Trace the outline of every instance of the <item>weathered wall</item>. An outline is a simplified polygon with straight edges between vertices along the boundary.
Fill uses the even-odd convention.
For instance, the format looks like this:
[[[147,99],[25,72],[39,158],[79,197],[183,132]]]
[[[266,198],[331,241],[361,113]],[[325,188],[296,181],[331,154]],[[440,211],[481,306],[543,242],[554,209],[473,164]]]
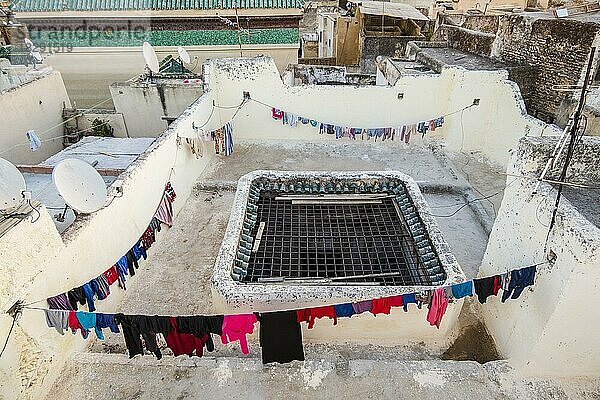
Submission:
[[[527,116],[516,85],[508,80],[506,71],[468,71],[458,68],[444,69],[440,75],[408,76],[400,78],[393,87],[355,86],[301,86],[291,87],[284,85],[273,62],[266,58],[240,60],[217,60],[210,69],[211,75],[207,82],[215,94],[218,104],[230,106],[241,103],[243,91],[249,91],[252,98],[297,114],[321,121],[345,126],[368,127],[395,126],[414,123],[450,113],[443,128],[435,131],[431,136],[445,138],[451,150],[481,151],[491,160],[501,165],[507,165],[510,150],[515,148],[519,137],[526,134],[539,135],[546,125]],[[251,100],[238,114],[235,120],[236,136],[254,139],[274,138],[285,139],[331,140],[330,135],[319,135],[317,128],[301,124],[296,128],[290,128],[271,118],[270,109]],[[223,125],[232,116],[233,110],[220,110],[209,126],[215,128]],[[475,98],[481,99],[479,106],[470,108],[461,113],[456,111],[471,104]],[[551,128],[546,128],[545,134],[555,133]],[[403,100],[397,99],[400,92],[404,94]],[[420,141],[419,135],[412,140]]]
[[[76,103],[78,108],[89,108],[103,101],[100,108],[110,108],[112,104],[109,86],[115,82],[123,82],[139,75],[143,70],[145,64],[140,47],[76,47],[72,51],[55,53],[47,59],[47,63],[62,73],[69,96]],[[243,56],[252,56],[260,54],[270,55],[275,61],[280,71],[284,70],[288,64],[297,62],[299,44],[276,44],[272,45],[243,45]],[[231,45],[225,46],[185,46],[192,58],[198,57],[197,64],[189,66],[195,73],[201,73],[202,63],[209,59],[226,57],[239,56],[239,47]],[[159,59],[178,53],[176,47],[155,47]]]
[[[570,99],[572,92],[554,90],[553,85],[573,85],[581,82],[591,46],[599,42],[600,24],[593,22],[583,22],[572,19],[541,18],[522,15],[505,15],[496,17],[486,16],[471,16],[458,19],[454,17],[445,17],[446,22],[460,26],[449,27],[443,26],[442,32],[451,47],[489,57],[505,63],[509,66],[528,66],[512,76],[521,88],[527,109],[530,114],[548,122],[554,122],[562,108],[572,109]]]
[[[203,93],[203,84],[166,83],[162,82],[155,84],[140,82],[119,82],[111,85],[110,90],[116,111],[123,115],[129,137],[151,137],[158,136],[167,126],[167,121],[163,120],[162,116],[177,117]]]
[[[539,266],[534,288],[525,291],[518,300],[510,300],[502,305],[497,298],[492,298],[482,307],[486,325],[494,339],[501,355],[526,372],[537,375],[600,375],[600,349],[598,345],[600,309],[596,306],[600,301],[600,229],[589,222],[564,196],[560,204],[557,221],[549,237],[547,249],[557,255],[555,263]],[[505,272],[507,266],[519,265],[526,266],[546,260],[544,246],[556,194],[549,184],[542,184],[537,194],[532,194],[536,181],[508,176],[502,203],[491,234],[480,272],[482,276]],[[523,138],[518,152],[514,154],[508,167],[508,173],[537,178],[557,138]],[[584,172],[587,182],[600,182],[596,167],[589,168],[597,163],[600,146],[598,139],[585,138],[574,158],[574,170],[580,177]]]
[[[362,33],[360,36],[360,71],[363,73],[375,74],[377,67],[375,63],[376,56],[385,56],[397,58],[402,58],[406,52],[407,44],[412,41],[419,40],[423,40],[423,36],[392,36],[388,35],[382,36]]]
[[[0,153],[6,150],[11,149],[0,156],[16,164],[35,164],[44,160],[62,149],[63,125],[58,125],[63,122],[62,116],[63,102],[68,107],[70,103],[60,73],[56,71],[50,71],[47,75],[43,75],[27,83],[0,94]],[[26,135],[27,130],[35,129],[42,140],[51,140],[43,143],[41,148],[34,152],[30,150]]]
[[[215,158],[206,150],[206,156],[198,160],[184,143],[178,145],[177,135],[183,135],[191,130],[192,121],[206,120],[211,112],[212,96],[206,95],[190,108],[180,120],[173,123],[119,178],[122,182],[123,196],[112,199],[108,206],[90,215],[81,217],[60,236],[47,211],[41,208],[41,219],[34,223],[24,221],[0,238],[0,276],[11,278],[8,282],[2,281],[0,288],[0,307],[4,311],[20,298],[26,303],[43,299],[80,285],[99,275],[126,253],[146,229],[160,201],[167,178],[171,181],[178,197],[174,204],[175,214],[182,208],[198,176]],[[22,398],[41,398],[38,382],[52,382],[59,372],[68,355],[86,345],[82,338],[71,335],[60,336],[54,331],[47,329],[43,312],[29,311],[24,313],[8,345],[7,352],[0,361],[0,392],[8,399],[14,398],[23,390]],[[114,309],[121,297],[118,289],[106,300],[99,303],[99,311]],[[11,319],[3,311],[0,315],[0,336],[7,337]]]

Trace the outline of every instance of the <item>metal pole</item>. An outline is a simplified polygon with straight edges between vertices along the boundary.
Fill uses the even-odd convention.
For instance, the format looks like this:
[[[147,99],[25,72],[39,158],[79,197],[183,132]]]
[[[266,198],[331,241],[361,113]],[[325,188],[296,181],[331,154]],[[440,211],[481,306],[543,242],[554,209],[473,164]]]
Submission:
[[[550,233],[556,221],[556,217],[562,193],[563,183],[565,181],[569,165],[574,151],[577,135],[582,113],[585,105],[588,87],[591,76],[592,69],[596,48],[592,46],[587,67],[584,82],[578,104],[574,117],[573,123],[570,134],[570,140],[564,164],[559,179],[557,194],[554,208],[546,240],[547,243]]]

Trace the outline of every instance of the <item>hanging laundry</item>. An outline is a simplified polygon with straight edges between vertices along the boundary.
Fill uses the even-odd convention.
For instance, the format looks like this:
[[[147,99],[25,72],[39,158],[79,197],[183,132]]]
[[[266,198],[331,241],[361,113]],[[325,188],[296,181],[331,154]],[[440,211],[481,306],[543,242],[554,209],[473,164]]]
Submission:
[[[468,281],[461,283],[452,285],[451,287],[451,291],[452,295],[455,299],[459,299],[468,296],[473,296],[473,292],[474,290],[473,285],[473,281]]]
[[[78,309],[78,303],[82,304],[80,305],[85,305],[87,301],[86,298],[83,288],[82,286],[72,289],[67,292],[67,296],[71,305],[71,309],[76,310]]]
[[[115,316],[113,314],[96,313],[96,328],[101,330],[105,328],[109,328],[111,332],[116,333],[120,333],[118,326],[115,321]]]
[[[403,310],[406,312],[408,312],[408,304],[413,303],[417,304],[418,302],[415,296],[415,293],[407,293],[409,294],[404,294],[402,295],[403,303]]]
[[[190,356],[194,354],[199,357],[203,357],[203,348],[210,337],[208,333],[204,334],[202,337],[198,337],[192,334],[182,332],[178,330],[177,319],[176,317],[170,317],[171,330],[165,338],[167,345],[173,352],[175,356],[186,354]]]
[[[139,263],[138,265],[137,259],[132,249],[130,249],[125,255],[128,265],[129,275],[134,276],[135,274],[135,270],[139,269]]]
[[[203,140],[199,138],[186,138],[186,142],[190,148],[190,150],[194,156],[198,159],[202,158],[203,156]]]
[[[110,285],[105,275],[103,274],[102,274],[95,279],[95,285],[92,285],[92,288],[94,291],[99,300],[104,300],[109,294],[110,296]]]
[[[319,122],[315,120],[311,120],[309,121],[311,126],[313,127],[317,127],[318,123]]]
[[[173,202],[176,198],[177,196],[175,191],[173,187],[172,186],[171,182],[167,182],[165,185],[165,193],[170,201]]]
[[[486,302],[488,297],[497,294],[501,286],[501,279],[497,274],[496,276],[474,279],[474,290],[477,295],[478,301],[482,304]]]
[[[440,324],[445,313],[448,303],[448,299],[445,295],[444,288],[438,288],[434,290],[433,295],[431,302],[429,306],[429,310],[427,316],[427,320],[431,326],[435,326],[439,329]]]
[[[442,127],[444,123],[444,117],[442,116],[443,117],[439,117],[435,119],[435,123],[437,128]]]
[[[153,233],[156,232],[160,232],[161,230],[161,224],[159,220],[155,217],[153,217],[150,223],[149,227]],[[175,192],[173,190],[173,196]],[[148,247],[144,247],[147,249],[148,249]]]
[[[284,114],[285,113],[281,110],[274,108],[272,108],[272,115],[273,119],[274,119],[278,120],[283,118]]]
[[[88,338],[88,331],[85,329],[83,327],[79,321],[76,314],[76,311],[72,310],[70,310],[68,314],[68,324],[71,329],[74,335],[78,331],[76,330],[81,330],[81,334],[84,339]]]
[[[363,301],[357,302],[352,304],[354,311],[356,314],[360,314],[364,312],[371,311],[372,309],[372,300],[365,300],[367,301]]]
[[[87,301],[88,309],[91,312],[95,311],[94,297],[94,293],[90,284],[86,283],[87,284],[82,285],[83,291]]]
[[[510,278],[508,286],[508,290],[504,291],[502,297],[502,302],[505,302],[509,297],[512,299],[517,299],[521,294],[525,288],[534,284],[535,277],[536,271],[536,266],[528,267],[511,271]]]
[[[249,354],[246,336],[246,334],[251,334],[254,328],[254,324],[257,320],[255,314],[241,314],[237,315],[225,315],[223,322],[221,339],[223,344],[239,340],[241,349],[243,354]]]
[[[215,144],[215,154],[219,154],[224,151],[224,133],[222,128],[219,128],[212,132],[212,136]]]
[[[342,138],[343,134],[343,128],[340,126],[334,126],[334,130],[336,139],[338,139]]]
[[[206,347],[209,352],[214,351],[214,343],[211,334],[221,336],[224,317],[222,314],[217,316],[193,316],[177,317],[177,321],[178,331],[182,333],[187,333],[195,335],[197,337],[202,338],[206,335],[208,335],[206,342]]]
[[[147,251],[155,241],[155,233],[156,229],[154,229],[151,224],[142,235],[141,239],[140,237],[140,242],[145,250]],[[153,219],[154,222],[154,220],[158,221],[155,216]]]
[[[132,247],[131,251],[132,250],[136,260],[139,261],[142,257],[145,261],[147,258],[147,253],[145,248],[141,244],[141,239]]]
[[[347,303],[343,304],[339,304],[334,306],[336,317],[350,317],[355,314],[354,308],[352,303]]]
[[[47,298],[47,302],[49,306],[50,309],[73,310],[72,304],[70,303],[66,293],[63,293],[49,298]]]
[[[371,313],[375,315],[382,313],[383,314],[390,314],[392,307],[403,306],[403,299],[402,294],[398,296],[394,296],[382,298],[374,299],[373,301]]]
[[[283,363],[287,363],[294,360],[305,361],[302,340],[302,333],[300,324],[297,320],[297,312],[293,311],[288,311],[261,313],[259,317],[260,326],[259,333],[259,340],[262,351],[262,360],[263,364],[274,362]]]
[[[114,265],[106,271],[104,272],[104,276],[105,276],[109,285],[111,285],[118,280],[118,276],[117,267]]]
[[[155,217],[161,222],[166,224],[167,226],[172,227],[173,223],[173,210],[172,203],[169,199],[167,194],[163,194],[163,196],[156,212]]]
[[[434,132],[437,126],[437,125],[435,120],[429,120],[427,126],[428,124],[428,129]]]
[[[230,156],[233,152],[233,145],[234,147],[233,138],[233,123],[234,122],[230,121],[223,127],[224,139],[224,155],[226,156]]]
[[[304,117],[300,117],[300,119],[301,123],[305,125],[309,123],[310,120],[309,119]]]
[[[30,145],[30,150],[34,151],[38,150],[42,145],[42,143],[35,130],[30,130],[26,132],[26,135]]]
[[[76,314],[77,319],[83,329],[89,332],[90,329],[94,329],[97,337],[101,340],[105,339],[102,331],[99,327],[98,329],[97,324],[96,315],[97,314],[83,311],[77,311]]]
[[[327,306],[309,308],[301,310],[297,310],[297,319],[299,323],[304,321],[308,322],[308,329],[312,329],[316,320],[324,317],[328,317],[334,320],[333,326],[337,324],[337,318],[334,306],[333,305]]]
[[[64,310],[44,310],[45,314],[46,321],[49,328],[54,327],[62,336],[67,331],[69,327],[68,320],[68,311]]]
[[[169,317],[149,316],[133,315],[115,314],[114,321],[121,326],[127,349],[129,353],[129,358],[133,358],[136,354],[144,355],[144,349],[141,337],[143,337],[147,350],[155,354],[158,359],[163,358],[156,340],[156,333],[163,333],[165,336],[171,329]]]

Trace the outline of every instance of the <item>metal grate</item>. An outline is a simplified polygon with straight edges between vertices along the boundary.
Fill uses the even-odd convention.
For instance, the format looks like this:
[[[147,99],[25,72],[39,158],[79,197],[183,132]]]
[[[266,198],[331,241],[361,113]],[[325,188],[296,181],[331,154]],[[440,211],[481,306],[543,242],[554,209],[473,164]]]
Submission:
[[[255,238],[255,252],[251,253],[245,282],[257,282],[266,278],[282,277],[296,279],[358,277],[340,280],[341,283],[359,283],[369,282],[386,285],[430,285],[432,280],[420,260],[412,238],[398,212],[393,198],[389,197],[371,201],[306,202],[293,202],[289,199],[281,200],[274,192],[262,192],[258,201],[258,222],[252,233]],[[357,277],[383,273],[387,276]]]

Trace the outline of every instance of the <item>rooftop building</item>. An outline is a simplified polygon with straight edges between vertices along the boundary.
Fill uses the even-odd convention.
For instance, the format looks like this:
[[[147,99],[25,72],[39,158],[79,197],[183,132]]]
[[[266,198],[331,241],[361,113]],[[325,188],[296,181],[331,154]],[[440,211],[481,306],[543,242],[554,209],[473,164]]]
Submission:
[[[62,153],[92,161],[97,153],[119,146],[124,154],[117,177],[120,194],[99,210],[79,217],[61,234],[43,204],[38,220],[23,219],[0,237],[0,303],[5,310],[19,300],[30,303],[71,289],[101,274],[134,246],[153,218],[168,180],[176,192],[173,227],[164,227],[135,276],[127,280],[127,291],[117,289],[97,305],[99,311],[155,315],[199,315],[321,306],[393,294],[502,273],[510,269],[539,264],[534,285],[506,304],[493,296],[482,305],[473,298],[454,299],[437,330],[426,321],[427,307],[392,310],[389,316],[362,314],[337,321],[319,320],[313,329],[303,329],[307,361],[262,367],[258,331],[249,337],[250,355],[239,358],[237,348],[218,344],[216,351],[201,358],[171,357],[168,351],[161,361],[142,355],[128,361],[122,336],[109,334],[104,342],[69,335],[61,336],[46,326],[43,311],[25,309],[0,363],[0,388],[10,399],[19,396],[40,398],[100,396],[154,398],[160,391],[184,398],[218,393],[226,397],[400,397],[553,398],[557,395],[579,399],[600,393],[598,327],[588,322],[600,316],[592,305],[598,303],[598,265],[600,254],[596,207],[590,207],[586,193],[599,185],[593,165],[598,156],[598,139],[585,136],[577,147],[567,179],[573,188],[584,187],[582,194],[567,194],[558,207],[558,223],[548,232],[548,219],[552,215],[558,167],[550,169],[544,182],[537,180],[563,131],[527,114],[518,88],[503,69],[484,70],[445,65],[438,73],[400,74],[392,85],[286,85],[273,59],[266,57],[213,60],[205,65],[205,92],[155,139],[126,152],[133,140],[85,143]],[[390,137],[384,127],[398,127],[438,120],[441,126],[416,134]],[[233,153],[226,156],[210,137],[231,121],[233,125]],[[0,338],[9,332],[12,319],[6,314],[0,315]],[[299,117],[295,124],[283,123],[282,111]],[[356,284],[342,284],[332,279],[350,277]],[[344,248],[342,239],[365,239]],[[398,235],[392,240],[378,241],[382,235]],[[307,244],[293,240],[308,237]]]

